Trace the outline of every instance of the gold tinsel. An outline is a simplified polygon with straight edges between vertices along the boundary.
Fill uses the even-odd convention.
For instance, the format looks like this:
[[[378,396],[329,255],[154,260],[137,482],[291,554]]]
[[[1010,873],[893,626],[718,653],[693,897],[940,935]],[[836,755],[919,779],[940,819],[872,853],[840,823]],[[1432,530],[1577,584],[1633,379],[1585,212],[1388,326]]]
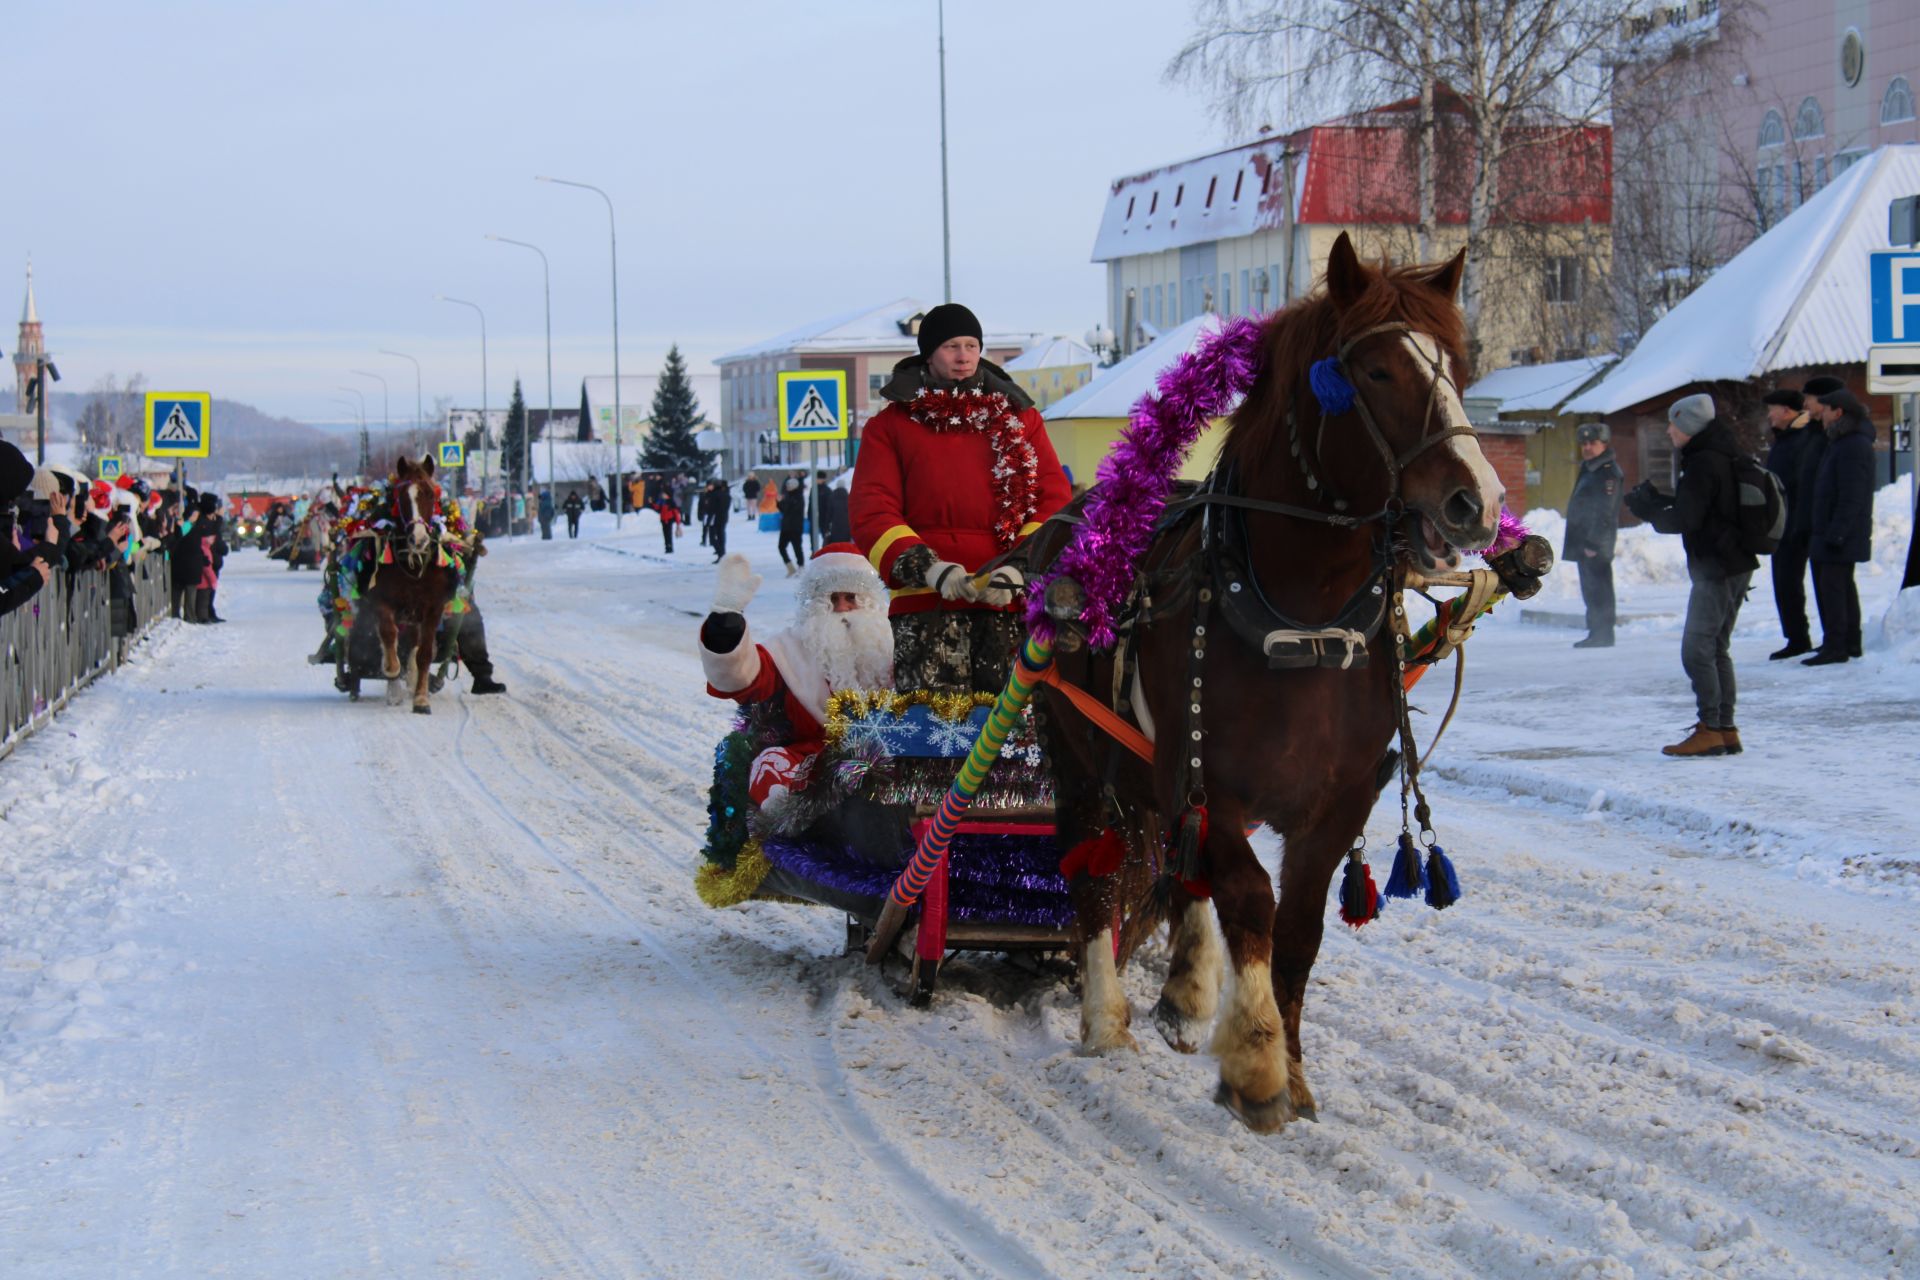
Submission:
[[[965,719],[977,708],[994,706],[997,694],[977,692],[937,692],[922,690],[913,692],[842,690],[830,694],[826,707],[825,742],[828,749],[837,748],[852,721],[872,719],[881,713],[899,718],[912,706],[925,706],[936,716],[950,723],[957,723]]]
[[[719,909],[736,905],[752,896],[771,869],[758,840],[750,838],[739,850],[732,871],[714,863],[704,863],[696,873],[696,891],[703,902],[711,908]]]

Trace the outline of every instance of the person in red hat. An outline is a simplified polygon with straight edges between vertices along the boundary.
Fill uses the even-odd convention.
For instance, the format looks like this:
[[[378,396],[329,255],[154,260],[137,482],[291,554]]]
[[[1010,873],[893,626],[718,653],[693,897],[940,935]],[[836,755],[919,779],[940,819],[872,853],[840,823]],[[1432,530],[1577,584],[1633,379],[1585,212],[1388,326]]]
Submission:
[[[1015,596],[1025,581],[1017,565],[1007,565],[982,578],[983,567],[1014,549],[1071,498],[1071,488],[1030,397],[1000,369],[982,357],[983,329],[970,309],[950,302],[929,310],[918,332],[919,353],[898,363],[881,395],[890,403],[865,426],[848,503],[854,540],[890,586],[895,645],[895,684],[898,688],[996,692],[1003,686],[1023,632]]]
[[[749,797],[762,808],[775,806],[806,786],[813,761],[824,745],[827,698],[835,690],[888,688],[892,684],[893,636],[887,620],[884,583],[853,543],[823,545],[803,571],[798,582],[796,615],[790,627],[757,641],[743,614],[763,580],[739,552],[722,558],[712,609],[700,629],[699,649],[709,695],[743,704],[778,703],[791,729],[789,741],[763,750],[754,761],[749,774]]]

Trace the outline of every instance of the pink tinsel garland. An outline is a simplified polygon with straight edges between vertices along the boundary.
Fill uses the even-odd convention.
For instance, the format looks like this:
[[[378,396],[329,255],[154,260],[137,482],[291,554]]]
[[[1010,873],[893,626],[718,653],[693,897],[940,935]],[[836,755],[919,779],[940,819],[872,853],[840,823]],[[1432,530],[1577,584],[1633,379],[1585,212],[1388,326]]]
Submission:
[[[1248,317],[1226,320],[1220,330],[1181,357],[1156,380],[1156,392],[1143,395],[1132,409],[1129,425],[1097,470],[1097,486],[1086,504],[1083,523],[1048,573],[1037,578],[1028,597],[1027,622],[1032,635],[1051,644],[1056,630],[1044,607],[1045,587],[1056,576],[1069,576],[1084,589],[1086,604],[1080,619],[1094,648],[1108,648],[1114,643],[1114,618],[1130,590],[1177,471],[1203,429],[1250,389],[1260,368],[1262,324]],[[1503,505],[1496,539],[1481,555],[1490,556],[1512,549],[1529,533],[1525,525]]]
[[[1034,636],[1051,643],[1054,623],[1044,610],[1045,585],[1055,576],[1069,576],[1084,589],[1087,601],[1081,619],[1095,648],[1110,647],[1114,643],[1113,619],[1128,594],[1178,468],[1202,430],[1250,388],[1259,369],[1262,325],[1249,317],[1232,318],[1158,377],[1155,392],[1144,395],[1133,407],[1129,425],[1097,470],[1098,486],[1087,503],[1082,524],[1049,573],[1036,580],[1029,596],[1027,622]]]

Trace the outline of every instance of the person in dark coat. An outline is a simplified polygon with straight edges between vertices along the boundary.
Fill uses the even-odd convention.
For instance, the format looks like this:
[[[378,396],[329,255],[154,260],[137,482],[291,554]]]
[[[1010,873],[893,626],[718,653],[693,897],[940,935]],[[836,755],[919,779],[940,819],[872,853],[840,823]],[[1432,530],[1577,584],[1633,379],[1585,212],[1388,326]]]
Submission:
[[[30,601],[50,579],[53,571],[48,559],[18,550],[15,537],[14,503],[29,490],[36,469],[11,442],[0,441],[0,617]]]
[[[542,540],[552,540],[552,528],[556,513],[555,505],[550,489],[542,489],[539,493],[537,505],[537,516],[541,531]]]
[[[195,490],[188,489],[183,492],[180,523],[169,540],[171,576],[171,615],[189,623],[198,623],[197,594],[201,579],[208,566],[199,528],[203,518],[199,509],[199,496]]]
[[[716,563],[726,555],[727,523],[730,512],[731,496],[728,486],[724,480],[716,479],[709,483],[701,498],[702,520],[706,530],[706,544],[713,549]]]
[[[750,472],[742,484],[741,493],[749,520],[758,520],[758,500],[763,486],[756,474]]]
[[[1816,399],[1829,442],[1816,476],[1812,497],[1809,551],[1822,630],[1820,650],[1802,663],[1809,666],[1837,664],[1862,656],[1862,622],[1855,577],[1855,565],[1870,559],[1874,492],[1874,428],[1862,403],[1844,388],[1825,393]]]
[[[824,542],[846,542],[852,539],[848,489],[835,483],[826,487],[821,498]]]
[[[1624,491],[1624,475],[1610,447],[1610,430],[1604,422],[1580,424],[1576,435],[1583,462],[1567,508],[1566,536],[1561,556],[1578,567],[1588,635],[1573,646],[1577,648],[1612,647],[1615,638],[1616,606],[1612,567],[1617,538],[1620,502]]]
[[[1841,387],[1838,378],[1816,377],[1801,391],[1786,389],[1771,391],[1763,398],[1773,438],[1766,460],[1767,469],[1780,479],[1785,494],[1787,523],[1780,544],[1771,557],[1771,575],[1785,646],[1769,655],[1770,660],[1786,659],[1812,652],[1805,591],[1814,479],[1826,447],[1825,434],[1808,410],[1807,398]]]
[[[1743,749],[1735,722],[1736,682],[1730,651],[1731,636],[1759,560],[1742,546],[1739,536],[1739,497],[1733,464],[1740,451],[1731,427],[1719,418],[1711,396],[1699,393],[1677,400],[1668,410],[1668,434],[1677,451],[1680,473],[1673,496],[1661,495],[1646,481],[1628,493],[1627,507],[1661,533],[1681,535],[1692,585],[1682,639],[1682,663],[1696,696],[1698,718],[1685,740],[1662,748],[1664,755],[1687,757],[1739,754]]]
[[[562,509],[566,517],[569,539],[577,539],[581,516],[586,504],[577,490],[572,490],[562,504]]]
[[[797,576],[806,561],[803,545],[805,514],[805,496],[801,480],[795,476],[785,479],[778,506],[780,521],[778,550],[789,577]],[[789,546],[793,554],[792,559],[787,558]]]

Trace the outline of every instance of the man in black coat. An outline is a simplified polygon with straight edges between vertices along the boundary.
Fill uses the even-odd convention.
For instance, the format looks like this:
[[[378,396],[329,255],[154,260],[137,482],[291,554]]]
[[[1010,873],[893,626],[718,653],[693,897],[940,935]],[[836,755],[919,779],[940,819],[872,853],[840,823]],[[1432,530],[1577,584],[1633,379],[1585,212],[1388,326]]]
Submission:
[[[1561,558],[1577,566],[1586,614],[1587,636],[1574,644],[1575,648],[1611,647],[1615,643],[1616,601],[1612,573],[1624,476],[1610,447],[1610,430],[1605,423],[1582,423],[1576,432],[1583,463],[1568,504],[1566,530]]]
[[[1668,434],[1677,451],[1680,473],[1673,496],[1660,495],[1645,481],[1628,494],[1627,507],[1660,532],[1681,535],[1692,585],[1683,632],[1682,662],[1696,697],[1698,718],[1685,740],[1662,748],[1664,755],[1689,757],[1737,754],[1743,749],[1735,722],[1736,683],[1729,642],[1759,560],[1742,546],[1739,537],[1739,493],[1732,465],[1740,450],[1730,427],[1717,416],[1711,396],[1697,393],[1676,401],[1668,410]]]
[[[1840,387],[1838,379],[1817,376],[1801,391],[1785,389],[1768,392],[1763,398],[1773,439],[1766,460],[1767,469],[1780,479],[1785,493],[1787,522],[1780,544],[1771,557],[1771,572],[1777,609],[1786,645],[1768,656],[1775,661],[1812,652],[1805,591],[1814,479],[1826,447],[1825,434],[1807,410],[1806,399]]]
[[[724,480],[716,479],[709,483],[700,500],[701,517],[706,530],[706,544],[713,549],[716,563],[726,555],[727,523],[730,512],[731,496],[729,487]]]
[[[1816,401],[1829,440],[1812,488],[1810,554],[1822,631],[1820,650],[1802,663],[1811,666],[1837,664],[1862,656],[1862,622],[1855,578],[1855,564],[1870,559],[1874,487],[1874,428],[1860,401],[1844,388],[1823,393]]]
[[[581,515],[586,505],[578,490],[571,490],[561,506],[566,517],[569,539],[577,539]]]
[[[806,563],[803,542],[806,502],[802,481],[795,476],[784,480],[778,506],[780,525],[777,548],[789,577],[797,576]],[[792,551],[792,560],[788,556],[789,546]]]

